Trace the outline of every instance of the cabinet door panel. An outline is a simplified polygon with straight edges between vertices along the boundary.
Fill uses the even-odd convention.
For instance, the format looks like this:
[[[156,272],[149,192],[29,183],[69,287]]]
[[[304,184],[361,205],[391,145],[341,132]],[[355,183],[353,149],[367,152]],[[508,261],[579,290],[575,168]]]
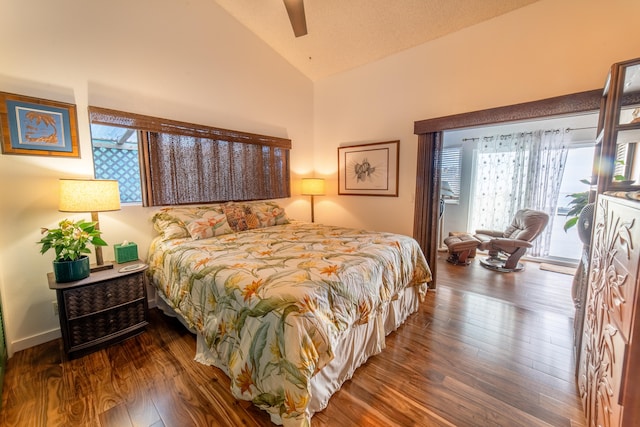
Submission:
[[[108,282],[104,282],[65,291],[64,295],[68,318],[71,319],[114,307],[127,302],[144,297],[144,279],[141,273],[122,277]]]
[[[610,235],[607,247],[608,252],[607,256],[612,258],[609,262],[605,277],[606,285],[604,291],[607,297],[606,303],[612,319],[624,336],[624,340],[629,340],[631,330],[637,280],[638,276],[638,262],[640,251],[640,218],[637,218],[637,211],[626,205],[615,203],[608,203],[608,207],[605,211],[608,217],[604,219],[609,222],[607,231]]]
[[[77,346],[84,345],[111,335],[117,334],[130,328],[146,323],[146,307],[143,300],[139,300],[133,303],[74,320],[69,320],[69,329],[70,343],[72,348]]]
[[[578,386],[589,425],[619,426],[622,422],[624,406],[621,402],[627,398],[620,394],[626,382],[624,375],[629,375],[628,358],[636,313],[636,303],[638,280],[638,262],[640,258],[640,209],[640,203],[600,195],[598,200],[594,228],[586,309],[579,366]]]

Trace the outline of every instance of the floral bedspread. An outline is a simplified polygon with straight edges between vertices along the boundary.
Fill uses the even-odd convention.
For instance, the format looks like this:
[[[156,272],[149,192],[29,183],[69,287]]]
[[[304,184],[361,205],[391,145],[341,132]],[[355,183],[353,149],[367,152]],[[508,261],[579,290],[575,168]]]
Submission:
[[[407,286],[419,286],[423,296],[432,275],[416,240],[406,236],[298,222],[290,224],[257,229],[194,241],[187,238],[153,241],[149,253],[150,275],[161,296],[193,327],[202,334],[210,350],[219,361],[217,365],[229,375],[233,394],[239,399],[250,400],[259,407],[269,412],[273,421],[287,425],[309,425],[310,417],[307,408],[310,396],[308,384],[311,377],[333,358],[333,344],[352,326],[364,323]]]

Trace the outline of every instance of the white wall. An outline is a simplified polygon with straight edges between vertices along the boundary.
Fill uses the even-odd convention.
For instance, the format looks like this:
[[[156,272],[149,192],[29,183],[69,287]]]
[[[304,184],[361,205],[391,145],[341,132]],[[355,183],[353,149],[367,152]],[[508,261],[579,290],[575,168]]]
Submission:
[[[293,178],[312,170],[313,84],[211,0],[114,0],[106,3],[82,0],[4,0],[0,16],[0,91],[77,104],[81,150],[81,158],[52,159],[32,156],[0,155],[0,290],[4,307],[7,340],[10,353],[60,336],[59,325],[51,307],[56,294],[47,287],[46,274],[51,268],[54,253],[39,254],[40,227],[50,227],[69,215],[57,211],[57,184],[60,177],[93,177],[87,105],[92,105],[225,128],[289,138],[294,142],[291,156]],[[127,206],[120,211],[100,214],[103,236],[111,245],[127,239],[138,243],[140,256],[145,257],[152,230],[149,221],[150,209]],[[283,202],[289,214],[300,219],[309,219],[309,201],[295,196]],[[113,259],[112,246],[104,249],[105,259]],[[88,214],[71,216],[90,219]]]
[[[357,69],[324,79],[315,83],[315,168],[328,177],[330,194],[317,200],[316,221],[412,234],[416,166],[417,138],[413,133],[414,121],[553,97],[602,87],[609,67],[612,63],[640,56],[638,48],[640,4],[637,0],[542,0],[526,7]],[[400,139],[400,193],[398,198],[348,196],[337,196],[337,146],[364,142],[385,141]]]

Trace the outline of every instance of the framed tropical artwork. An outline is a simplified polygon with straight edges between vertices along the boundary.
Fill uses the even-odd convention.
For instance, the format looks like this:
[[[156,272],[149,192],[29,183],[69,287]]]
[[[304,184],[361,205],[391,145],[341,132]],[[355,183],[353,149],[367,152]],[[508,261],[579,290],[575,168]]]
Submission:
[[[391,141],[358,145],[342,146],[338,147],[338,195],[361,195],[398,197],[398,191],[399,141]]]
[[[79,157],[79,150],[76,107],[72,104],[0,92],[0,122],[3,154],[32,155],[63,157]]]

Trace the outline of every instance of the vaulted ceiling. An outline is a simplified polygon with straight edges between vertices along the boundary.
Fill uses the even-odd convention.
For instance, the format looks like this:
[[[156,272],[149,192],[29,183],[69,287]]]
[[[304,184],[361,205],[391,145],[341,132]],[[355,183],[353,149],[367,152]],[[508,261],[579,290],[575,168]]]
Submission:
[[[314,81],[344,71],[355,68],[459,30],[479,23],[528,5],[539,0],[305,0],[304,5],[308,34],[295,38],[283,0],[214,0],[224,9],[253,32],[304,74]]]

